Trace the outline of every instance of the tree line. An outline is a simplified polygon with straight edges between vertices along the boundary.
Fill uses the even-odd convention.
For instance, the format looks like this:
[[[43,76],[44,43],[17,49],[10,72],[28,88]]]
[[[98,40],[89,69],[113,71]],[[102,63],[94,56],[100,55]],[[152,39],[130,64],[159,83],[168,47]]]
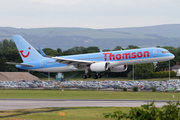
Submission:
[[[19,63],[23,62],[16,47],[15,43],[11,40],[8,40],[6,39],[0,42],[0,71],[5,72],[15,72],[26,71],[17,68],[13,65],[10,65],[4,63],[6,62],[14,62]],[[73,55],[80,54],[93,53],[100,52],[100,49],[96,46],[91,46],[86,48],[82,46],[78,46],[62,51],[60,47],[55,50],[51,48],[44,48],[43,51],[44,51],[46,55],[53,56],[60,56]],[[135,77],[138,78],[150,78],[154,76],[152,73],[153,73],[153,65],[152,63],[148,63],[146,64],[140,64],[134,65]],[[175,58],[174,59],[170,61],[171,66],[175,65],[176,63],[180,61],[180,47],[176,48],[175,48],[171,46],[162,46],[162,48],[164,48],[168,50],[175,55]],[[102,73],[112,77],[119,77],[119,76],[123,77],[127,77],[131,78],[132,76],[132,65],[129,65],[127,71],[119,73],[111,73],[107,71]],[[113,50],[106,49],[102,50],[103,52],[108,51],[124,50],[131,49],[135,49],[139,48],[138,46],[130,45],[128,47],[124,48],[120,46],[116,46]],[[167,62],[161,62],[157,64],[157,67],[156,72],[163,71],[164,71],[164,68],[168,68],[169,66],[169,61],[165,61]],[[37,74],[39,73],[35,72],[31,71],[32,74]],[[68,72],[69,75],[75,73],[73,72]],[[85,72],[77,72],[76,73],[82,74]],[[161,46],[156,46],[159,47]]]

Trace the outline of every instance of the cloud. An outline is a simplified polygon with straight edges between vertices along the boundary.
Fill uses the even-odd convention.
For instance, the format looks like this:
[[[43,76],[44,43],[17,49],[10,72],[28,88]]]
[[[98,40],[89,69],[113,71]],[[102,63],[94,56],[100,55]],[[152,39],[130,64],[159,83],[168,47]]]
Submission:
[[[110,16],[85,16],[71,17],[73,16],[65,17],[58,17],[60,16],[52,17],[40,17],[42,16],[31,18],[33,17],[20,17],[22,16],[15,17],[11,16],[9,17],[5,17],[6,21],[0,19],[0,23],[9,27],[28,28],[50,27],[73,27],[92,28],[96,29],[107,28],[115,28],[134,27],[147,26],[165,24],[170,24],[179,23],[180,21],[179,19],[163,16],[158,17],[144,16],[117,16],[108,17]],[[12,21],[13,19],[13,23]]]
[[[1,18],[0,20],[1,26],[10,26],[22,28],[24,27],[28,28],[47,27],[76,27],[97,28],[107,28],[124,27],[145,26],[163,24],[167,24],[180,23],[180,17],[179,13],[180,9],[180,1],[178,0],[135,0],[1,0],[0,8],[0,12]]]
[[[61,5],[65,5],[80,4],[91,4],[89,5],[99,3],[101,3],[98,5],[103,4],[111,4],[126,5],[133,2],[131,1],[133,0],[27,0],[30,2],[39,3],[46,4]]]
[[[82,2],[82,0],[28,0],[31,2],[37,3],[48,4],[57,5],[61,4],[62,5],[75,4]]]

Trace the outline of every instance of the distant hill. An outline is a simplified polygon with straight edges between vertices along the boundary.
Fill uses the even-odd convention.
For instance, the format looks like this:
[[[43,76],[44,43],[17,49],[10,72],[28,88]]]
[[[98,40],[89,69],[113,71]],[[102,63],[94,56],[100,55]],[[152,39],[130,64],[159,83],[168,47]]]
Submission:
[[[151,26],[145,27],[141,27],[125,28],[118,28],[110,29],[106,29],[106,31],[121,32],[125,32],[138,35],[153,35],[153,36],[155,35],[163,37],[180,37],[180,24],[168,24],[164,25]]]
[[[76,46],[82,46],[86,47],[91,46],[97,46],[102,49],[113,49],[117,46],[127,47],[129,45],[136,45],[140,47],[166,46],[169,46],[180,47],[180,24],[171,24],[169,25],[162,25],[145,27],[123,28],[100,29],[76,28],[38,28],[28,29],[20,28],[22,29],[7,27],[0,27],[0,41],[4,40],[5,39],[12,39],[11,35],[17,35],[17,34],[21,35],[31,44],[36,48],[39,46],[42,48],[51,48],[55,49],[60,48],[63,50],[66,50]]]

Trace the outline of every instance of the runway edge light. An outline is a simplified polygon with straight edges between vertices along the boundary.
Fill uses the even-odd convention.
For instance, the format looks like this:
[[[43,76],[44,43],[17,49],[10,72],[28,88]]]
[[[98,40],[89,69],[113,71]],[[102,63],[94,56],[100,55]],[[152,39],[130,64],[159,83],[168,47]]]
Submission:
[[[59,115],[61,116],[65,116],[65,112],[60,112]]]

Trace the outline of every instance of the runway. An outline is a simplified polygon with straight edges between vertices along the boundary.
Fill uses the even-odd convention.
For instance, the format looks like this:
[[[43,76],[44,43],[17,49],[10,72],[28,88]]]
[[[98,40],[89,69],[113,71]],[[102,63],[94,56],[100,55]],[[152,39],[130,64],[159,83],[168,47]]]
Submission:
[[[57,99],[0,99],[0,110],[7,110],[20,109],[37,108],[54,107],[87,107],[85,106],[94,107],[111,107],[109,106],[116,107],[139,107],[144,104],[150,103],[152,101],[142,100],[71,100],[65,99],[67,100]],[[166,104],[167,101],[155,101],[155,105],[158,107],[161,107]]]

